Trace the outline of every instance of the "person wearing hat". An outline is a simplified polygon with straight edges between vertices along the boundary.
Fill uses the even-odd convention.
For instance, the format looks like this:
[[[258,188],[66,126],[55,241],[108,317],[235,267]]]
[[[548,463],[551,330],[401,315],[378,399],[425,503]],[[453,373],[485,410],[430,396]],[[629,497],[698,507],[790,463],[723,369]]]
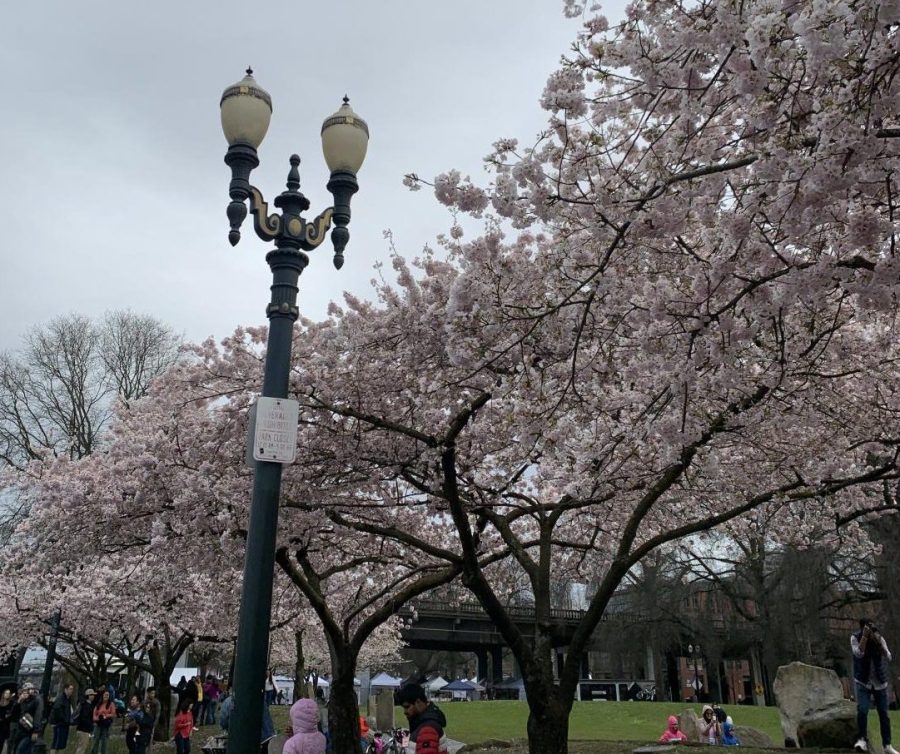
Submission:
[[[43,701],[32,683],[27,682],[22,685],[18,699],[19,708],[18,729],[18,737],[15,752],[19,754],[31,754],[33,745],[42,737],[43,729]]]
[[[84,693],[83,698],[80,703],[75,718],[77,747],[76,754],[86,754],[91,742],[91,738],[94,728],[93,714],[94,710],[94,701],[97,693],[91,688],[87,688]]]

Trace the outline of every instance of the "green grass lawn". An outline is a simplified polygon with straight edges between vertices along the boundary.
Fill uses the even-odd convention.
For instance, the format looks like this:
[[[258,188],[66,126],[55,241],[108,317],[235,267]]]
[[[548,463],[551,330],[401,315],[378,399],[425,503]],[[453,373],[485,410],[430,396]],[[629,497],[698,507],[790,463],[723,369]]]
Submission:
[[[631,752],[631,743],[619,745],[614,742],[653,742],[663,732],[667,716],[692,708],[699,714],[703,705],[663,702],[598,702],[575,702],[570,720],[569,738],[573,741],[610,741],[609,747],[589,747],[585,751],[609,754]],[[475,744],[490,739],[522,739],[526,738],[527,703],[518,701],[447,702],[439,705],[448,719],[447,732],[449,737],[466,743]],[[726,706],[726,712],[734,718],[736,724],[754,727],[768,734],[777,745],[781,745],[781,734],[777,711],[774,707]],[[208,726],[192,735],[192,749],[197,751],[210,736],[219,733],[219,726]],[[277,730],[281,731],[288,722],[288,706],[272,706],[271,712]],[[125,754],[124,740],[120,733],[111,738],[108,754]],[[900,730],[900,711],[891,711],[893,730]],[[396,723],[405,725],[406,720],[399,706],[395,711]],[[171,743],[154,745],[154,751],[174,750]],[[66,752],[72,754],[75,750],[73,734]],[[877,720],[873,711],[869,724],[877,731]],[[685,751],[697,751],[691,747]]]
[[[570,719],[569,739],[579,741],[595,740],[655,742],[665,728],[667,716],[692,708],[699,714],[703,706],[686,703],[656,702],[575,702]],[[526,737],[527,703],[518,701],[447,702],[439,705],[448,719],[447,731],[448,737],[468,743],[476,743],[491,738],[503,739],[522,738]],[[736,724],[756,728],[768,734],[776,745],[782,745],[782,736],[777,710],[773,707],[739,706],[725,706],[726,712],[732,716]],[[900,711],[891,711],[893,730],[900,730]],[[405,724],[405,719],[400,708],[395,709],[396,722]],[[870,722],[877,730],[877,720],[873,711]]]
[[[570,719],[569,740],[655,741],[665,729],[667,716],[692,708],[699,714],[703,706],[683,703],[653,702],[575,702]],[[447,732],[450,737],[468,743],[476,743],[489,738],[511,739],[526,737],[527,703],[518,701],[482,701],[478,702],[459,702],[440,705],[448,720]],[[725,708],[737,724],[750,726],[766,732],[776,743],[782,739],[776,708],[737,706]],[[398,707],[397,720],[404,719]]]

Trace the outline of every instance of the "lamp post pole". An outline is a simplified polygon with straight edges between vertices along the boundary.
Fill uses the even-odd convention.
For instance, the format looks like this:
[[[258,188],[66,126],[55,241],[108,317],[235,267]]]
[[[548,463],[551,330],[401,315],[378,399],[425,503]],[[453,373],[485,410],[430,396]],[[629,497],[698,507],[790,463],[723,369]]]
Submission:
[[[291,155],[286,190],[273,201],[282,213],[270,215],[261,193],[249,181],[251,171],[259,164],[257,149],[267,131],[272,109],[270,95],[258,86],[249,68],[244,79],[224,91],[221,102],[222,124],[229,146],[224,160],[233,173],[229,189],[231,201],[226,212],[231,226],[228,239],[233,246],[240,241],[240,227],[247,214],[247,200],[254,218],[254,229],[259,237],[276,245],[265,257],[272,273],[271,298],[266,310],[269,326],[262,392],[263,398],[288,399],[293,327],[299,313],[296,303],[299,277],[309,262],[308,252],[321,245],[333,220],[334,265],[339,268],[343,265],[343,252],[349,239],[350,199],[357,190],[356,174],[363,163],[368,140],[368,126],[352,110],[345,96],[343,106],[325,121],[322,128],[323,151],[332,174],[327,187],[334,197],[334,204],[309,223],[301,215],[311,204],[300,191],[299,156]],[[232,687],[235,701],[229,732],[228,754],[257,754],[262,738],[264,688],[267,666],[278,514],[283,460],[274,461],[256,453],[258,444],[250,437],[256,461],[248,529]]]
[[[693,660],[694,672],[695,670],[693,688],[694,686],[694,702],[700,702],[700,685],[698,667],[698,657],[700,653],[700,644],[695,645],[691,644],[688,648]]]
[[[44,715],[49,714],[49,702],[53,668],[55,661],[57,644],[61,619],[61,612],[58,608],[50,618],[50,632],[48,640],[47,652],[40,690],[40,694],[44,704]]]

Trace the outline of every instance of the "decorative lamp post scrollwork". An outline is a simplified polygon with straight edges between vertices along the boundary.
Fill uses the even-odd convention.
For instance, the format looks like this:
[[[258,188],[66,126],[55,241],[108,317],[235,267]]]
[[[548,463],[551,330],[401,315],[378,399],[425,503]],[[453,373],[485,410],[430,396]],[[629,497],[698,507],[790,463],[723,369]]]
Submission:
[[[299,156],[291,155],[286,189],[273,202],[281,214],[271,214],[261,192],[250,183],[250,174],[259,164],[257,150],[267,132],[272,112],[271,97],[254,79],[250,68],[242,80],[224,90],[220,105],[223,130],[229,145],[224,160],[231,170],[227,215],[230,225],[229,242],[236,246],[249,206],[256,234],[265,241],[274,241],[275,248],[265,256],[273,275],[271,298],[266,310],[269,326],[262,397],[287,399],[293,327],[299,313],[296,303],[299,277],[309,261],[307,254],[322,243],[331,224],[335,267],[341,269],[349,237],[350,199],[359,188],[356,177],[365,157],[369,136],[367,124],[354,113],[346,96],[342,106],[323,122],[321,133],[324,157],[331,172],[327,187],[335,202],[310,222],[301,215],[311,204],[300,191]],[[277,522],[283,462],[256,461],[248,530],[233,682],[235,701],[228,742],[228,754],[249,754],[258,752],[261,738],[263,694],[267,664]]]

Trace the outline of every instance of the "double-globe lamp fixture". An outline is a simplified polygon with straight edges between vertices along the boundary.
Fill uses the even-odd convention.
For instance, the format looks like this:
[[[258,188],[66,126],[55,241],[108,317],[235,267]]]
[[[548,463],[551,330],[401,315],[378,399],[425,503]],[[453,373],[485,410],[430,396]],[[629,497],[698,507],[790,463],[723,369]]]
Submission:
[[[246,200],[250,200],[250,211],[254,216],[254,230],[263,241],[275,241],[277,245],[309,251],[321,244],[331,223],[335,225],[331,235],[334,248],[334,266],[340,270],[344,260],[343,253],[349,239],[350,199],[358,189],[357,174],[365,158],[369,135],[367,123],[352,110],[345,95],[342,107],[324,121],[321,131],[323,153],[331,175],[326,188],[334,195],[334,206],[327,209],[309,223],[299,214],[309,208],[310,203],[299,190],[299,156],[291,155],[286,191],[274,199],[275,206],[282,210],[282,215],[269,215],[267,204],[259,190],[250,184],[250,172],[259,165],[257,151],[268,129],[272,113],[272,98],[254,79],[252,69],[248,68],[243,79],[224,90],[220,104],[222,127],[229,146],[224,160],[233,173],[229,189],[231,201],[227,209],[231,229],[228,236],[231,244],[236,245],[240,239],[240,228],[247,214]]]
[[[249,68],[244,79],[224,90],[220,104],[222,125],[229,146],[224,160],[232,172],[229,190],[231,201],[226,211],[230,224],[229,241],[235,246],[240,239],[240,228],[247,215],[247,199],[257,235],[265,241],[274,241],[275,247],[265,256],[272,272],[271,298],[266,310],[269,326],[261,396],[287,408],[293,325],[299,314],[297,300],[299,276],[308,264],[307,253],[322,243],[331,224],[335,266],[340,270],[349,238],[350,198],[359,189],[356,177],[365,156],[369,137],[367,124],[353,112],[346,97],[339,110],[323,122],[321,133],[324,156],[331,173],[327,188],[333,194],[334,204],[308,223],[301,215],[311,204],[300,191],[299,156],[291,155],[286,190],[273,200],[282,213],[269,215],[267,204],[259,190],[250,184],[250,174],[259,164],[257,150],[267,132],[272,112],[271,96],[257,84]],[[255,470],[247,537],[233,683],[235,705],[230,728],[227,754],[249,754],[260,750],[264,680],[267,663],[278,510],[283,462],[288,462],[286,457],[258,456],[254,445]]]

